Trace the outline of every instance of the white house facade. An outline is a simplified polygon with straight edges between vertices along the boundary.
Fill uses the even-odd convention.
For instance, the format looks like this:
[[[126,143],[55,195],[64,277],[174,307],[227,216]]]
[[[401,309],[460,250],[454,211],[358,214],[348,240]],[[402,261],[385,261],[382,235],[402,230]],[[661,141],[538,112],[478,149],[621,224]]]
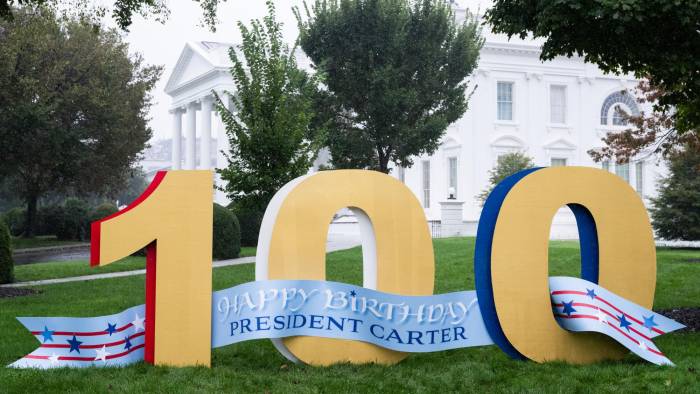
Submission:
[[[603,145],[601,140],[608,132],[622,130],[625,126],[618,109],[631,113],[641,111],[632,93],[638,81],[629,76],[605,75],[595,65],[587,64],[580,58],[559,58],[546,62],[539,61],[540,42],[507,38],[484,30],[485,43],[477,69],[470,78],[470,89],[474,89],[466,115],[449,127],[438,150],[431,155],[415,158],[412,168],[392,168],[392,175],[403,181],[415,194],[423,206],[428,220],[443,220],[443,235],[474,235],[481,209],[481,202],[475,197],[488,186],[488,174],[502,154],[518,151],[530,156],[537,166],[587,166],[604,168],[621,176],[646,200],[656,194],[656,183],[665,170],[654,156],[641,155],[627,164],[594,163],[586,151]],[[219,116],[213,112],[213,92],[233,91],[235,87],[229,73],[228,43],[192,42],[186,44],[165,89],[172,98],[172,169],[186,169],[224,167],[227,163],[220,152],[214,161],[197,159],[210,156],[204,152],[227,150],[227,139]],[[552,236],[556,238],[573,238],[577,236],[574,216],[563,209],[553,219]],[[217,192],[216,201],[225,203],[225,196]],[[308,64],[308,60],[300,56],[300,65]],[[220,145],[212,147],[213,136]],[[448,199],[452,190],[454,199]]]

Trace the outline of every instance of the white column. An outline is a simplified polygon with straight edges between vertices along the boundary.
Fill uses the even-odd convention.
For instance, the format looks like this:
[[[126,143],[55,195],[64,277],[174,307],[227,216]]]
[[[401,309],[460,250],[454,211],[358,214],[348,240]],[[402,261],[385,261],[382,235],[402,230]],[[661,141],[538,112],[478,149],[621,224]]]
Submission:
[[[196,149],[196,117],[197,103],[192,102],[187,105],[187,109],[185,123],[186,130],[185,131],[186,144],[185,149],[185,170],[191,170],[195,169]]]
[[[182,112],[183,112],[181,108],[176,108],[170,111],[173,116],[172,143],[171,147],[172,149],[172,160],[171,167],[173,170],[177,170],[181,169],[181,151],[182,147],[181,143],[182,137]]]
[[[211,169],[211,134],[212,118],[213,96],[207,96],[202,99],[200,118],[200,149],[200,169]]]

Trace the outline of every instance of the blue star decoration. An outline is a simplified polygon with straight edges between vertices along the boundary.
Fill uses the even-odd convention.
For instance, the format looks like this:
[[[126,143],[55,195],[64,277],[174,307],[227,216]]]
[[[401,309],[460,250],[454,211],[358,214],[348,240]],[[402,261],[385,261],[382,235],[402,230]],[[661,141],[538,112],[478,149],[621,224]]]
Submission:
[[[41,335],[43,336],[43,341],[44,343],[47,341],[52,341],[53,343],[53,337],[54,331],[48,329],[46,325],[42,333],[41,331]]]
[[[67,340],[67,341],[70,345],[70,348],[69,353],[75,350],[78,353],[80,353],[79,347],[83,342],[77,340],[76,336],[74,335],[72,339]]]
[[[633,324],[627,320],[624,313],[620,316],[617,317],[620,319],[620,327],[623,328],[627,329],[628,333],[630,331],[629,326],[631,326]]]
[[[110,336],[117,331],[116,327],[116,323],[114,324],[112,324],[108,323],[108,327],[107,327],[106,331]]]
[[[648,317],[643,316],[644,324],[643,322],[644,327],[648,328],[650,331],[656,326],[658,326],[658,322],[657,324],[653,319],[654,319],[654,315],[652,315]]]
[[[124,348],[129,351],[132,346],[131,342],[130,341],[129,337],[126,337],[125,339],[125,343]]]
[[[352,297],[355,297],[357,295],[355,291],[353,289],[350,293],[351,298]]]
[[[567,302],[563,302],[563,313],[566,313],[569,317],[571,314],[572,313],[577,311],[573,308],[573,306],[574,301],[573,300],[568,303]]]
[[[596,295],[594,289],[590,289],[586,288],[587,296],[588,296],[593,300],[595,299]]]

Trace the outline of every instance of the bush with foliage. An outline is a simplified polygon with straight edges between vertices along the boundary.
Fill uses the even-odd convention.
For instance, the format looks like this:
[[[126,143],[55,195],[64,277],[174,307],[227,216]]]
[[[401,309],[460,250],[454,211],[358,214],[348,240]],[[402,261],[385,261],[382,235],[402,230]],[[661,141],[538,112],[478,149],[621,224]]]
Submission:
[[[520,171],[534,167],[534,163],[530,157],[520,152],[514,152],[499,156],[495,167],[489,171],[489,186],[482,193],[477,196],[477,199],[484,203],[495,186],[507,177]]]
[[[26,219],[26,210],[22,208],[17,207],[9,210],[2,215],[2,220],[7,226],[12,236],[20,236],[24,231]]]
[[[88,214],[89,210],[87,203],[85,201],[75,198],[67,198],[62,207],[63,209],[63,213],[55,229],[55,234],[59,240],[77,240],[84,241],[87,237]]]
[[[689,144],[669,157],[669,176],[660,182],[659,194],[657,198],[652,199],[651,215],[657,235],[667,240],[678,240],[695,241],[700,240],[700,142]]]
[[[231,203],[228,207],[236,216],[240,225],[240,230],[241,246],[257,246],[258,239],[260,228],[265,211],[264,207],[254,201],[244,200],[237,203]]]
[[[0,283],[10,283],[14,281],[14,263],[12,257],[10,231],[4,222],[0,221]]]
[[[213,233],[212,256],[216,259],[229,259],[238,257],[240,252],[241,245],[241,239],[240,226],[237,218],[230,210],[220,205],[215,203],[213,211]]]

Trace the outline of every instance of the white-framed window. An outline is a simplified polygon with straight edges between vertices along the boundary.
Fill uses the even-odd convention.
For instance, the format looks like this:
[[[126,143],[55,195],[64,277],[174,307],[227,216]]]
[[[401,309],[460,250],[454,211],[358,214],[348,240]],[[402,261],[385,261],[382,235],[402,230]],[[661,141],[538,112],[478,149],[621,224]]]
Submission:
[[[567,99],[567,89],[565,85],[550,85],[550,122],[554,124],[566,124]]]
[[[610,161],[608,160],[606,160],[601,163],[601,168],[606,171],[610,171]]]
[[[426,160],[427,161],[422,161],[422,175],[423,197],[423,208],[429,208],[430,206],[430,161]]]
[[[551,167],[554,167],[567,166],[567,158],[551,158]]]
[[[458,162],[457,157],[448,157],[448,197],[451,190],[455,191],[453,197],[457,199],[458,181]]]
[[[643,161],[639,161],[635,163],[635,184],[637,192],[641,195],[643,195],[644,187],[644,163]]]
[[[403,166],[399,166],[398,169],[398,179],[403,183],[405,183],[405,169]]]
[[[497,119],[505,121],[513,121],[513,92],[514,82],[498,81],[497,84]]]
[[[629,182],[629,163],[617,163],[615,167],[615,173],[627,182]]]
[[[632,94],[626,91],[619,91],[611,94],[605,99],[601,108],[600,119],[600,124],[606,126],[624,126],[628,123],[625,118],[625,114],[635,116],[640,114],[637,104]]]

